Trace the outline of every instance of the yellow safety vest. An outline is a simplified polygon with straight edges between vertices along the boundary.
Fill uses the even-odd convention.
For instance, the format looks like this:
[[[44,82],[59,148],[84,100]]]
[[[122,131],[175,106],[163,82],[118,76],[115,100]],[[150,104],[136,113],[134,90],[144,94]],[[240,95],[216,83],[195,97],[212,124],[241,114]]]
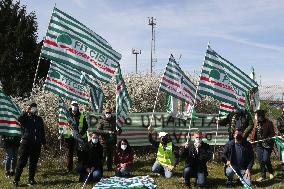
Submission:
[[[83,112],[81,112],[79,120],[79,128],[78,126],[79,133],[80,133],[83,127],[84,122],[83,124],[84,120],[84,116]],[[87,133],[85,132],[83,136],[82,137],[82,138],[86,138],[87,137]]]
[[[163,146],[160,142],[157,154],[157,161],[161,164],[165,166],[173,166],[174,162],[174,160],[173,147],[172,142],[168,142],[170,143],[167,143],[166,150],[164,150]]]
[[[69,128],[64,127],[60,127],[59,130],[59,134],[60,132],[62,133],[64,138],[70,138],[72,135],[72,130]],[[79,122],[79,126],[78,128],[79,132],[82,130],[84,122],[84,115],[82,112],[80,115]],[[85,133],[82,137],[82,138],[86,138],[87,137],[87,133]]]

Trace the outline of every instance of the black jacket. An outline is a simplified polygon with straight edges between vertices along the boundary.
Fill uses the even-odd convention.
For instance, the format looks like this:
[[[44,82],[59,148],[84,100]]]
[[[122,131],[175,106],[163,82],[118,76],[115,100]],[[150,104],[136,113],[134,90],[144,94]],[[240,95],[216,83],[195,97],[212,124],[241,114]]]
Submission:
[[[18,148],[20,144],[21,137],[19,136],[2,136],[1,139],[1,144],[5,149],[10,147],[14,147]]]
[[[242,151],[243,165],[238,165],[240,166],[242,166],[238,168],[243,168],[241,167],[251,170],[253,170],[252,169],[254,162],[254,154],[253,149],[251,143],[250,143],[244,139],[243,138],[242,145]],[[235,140],[230,140],[232,141],[227,142],[222,153],[222,155],[221,157],[224,163],[225,163],[229,160],[232,164],[232,157],[236,157],[235,144]],[[237,165],[232,165],[235,166]]]
[[[21,143],[28,143],[45,144],[46,142],[43,119],[39,116],[24,112],[18,119],[19,123],[20,123],[21,127],[22,134]]]
[[[97,168],[103,170],[103,149],[102,145],[98,142],[99,143],[93,144],[91,141],[87,143],[84,151],[83,162],[83,167],[85,171],[87,167],[88,168],[95,167],[96,170]]]
[[[212,152],[210,147],[211,146],[206,143],[202,142],[200,147],[198,149],[198,153],[193,144],[186,148],[185,147],[181,149],[180,156],[180,158],[185,158],[185,167],[191,167],[194,171],[195,173],[199,172],[203,172],[207,175],[208,175],[207,171],[207,167],[206,163],[212,158]]]

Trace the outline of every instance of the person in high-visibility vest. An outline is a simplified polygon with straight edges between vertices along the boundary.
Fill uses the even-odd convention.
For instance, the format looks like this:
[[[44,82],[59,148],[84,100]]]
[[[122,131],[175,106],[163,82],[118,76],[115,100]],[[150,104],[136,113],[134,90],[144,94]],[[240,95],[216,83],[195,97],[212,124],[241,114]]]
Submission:
[[[71,103],[71,107],[69,110],[73,118],[76,122],[76,126],[78,127],[74,128],[74,129],[78,131],[80,137],[85,143],[87,140],[87,133],[88,125],[85,117],[83,113],[79,111],[79,106],[77,101],[72,101]],[[69,132],[65,132],[63,136],[68,150],[67,157],[67,172],[72,172],[73,170],[73,156],[76,145],[76,140],[72,137],[72,133],[70,130]],[[78,163],[80,163],[82,159],[82,151],[79,149],[77,149]]]
[[[173,172],[172,172],[178,163],[179,159],[179,148],[175,147],[169,136],[167,132],[161,132],[159,133],[159,137],[160,141],[158,142],[152,138],[152,132],[149,132],[149,141],[152,145],[154,147],[158,149],[157,153],[157,157],[155,162],[153,166],[152,167],[152,172],[160,174],[164,174],[165,178],[169,178],[172,176]]]

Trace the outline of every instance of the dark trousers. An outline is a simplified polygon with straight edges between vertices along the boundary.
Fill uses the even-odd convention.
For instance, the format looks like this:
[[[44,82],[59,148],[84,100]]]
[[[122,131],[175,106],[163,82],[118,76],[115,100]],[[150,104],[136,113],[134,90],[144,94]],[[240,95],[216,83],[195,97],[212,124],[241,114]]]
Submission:
[[[266,171],[267,171],[272,174],[273,172],[273,170],[270,158],[272,150],[272,148],[265,148],[262,146],[258,145],[257,144],[256,149],[257,156],[261,171],[261,174],[263,178],[266,178]]]
[[[67,169],[68,171],[72,171],[73,169],[73,156],[75,148],[75,142],[74,138],[70,137],[71,138],[65,138],[65,142],[67,150]]]
[[[107,169],[110,170],[112,169],[113,160],[113,156],[114,146],[104,146],[103,151],[103,157],[105,162],[106,160]]]
[[[25,144],[20,144],[19,153],[19,158],[18,163],[16,169],[15,177],[15,181],[19,181],[24,168],[26,165],[29,158],[29,180],[34,180],[36,170],[38,161],[40,155],[41,149],[41,144],[29,143],[23,143]]]

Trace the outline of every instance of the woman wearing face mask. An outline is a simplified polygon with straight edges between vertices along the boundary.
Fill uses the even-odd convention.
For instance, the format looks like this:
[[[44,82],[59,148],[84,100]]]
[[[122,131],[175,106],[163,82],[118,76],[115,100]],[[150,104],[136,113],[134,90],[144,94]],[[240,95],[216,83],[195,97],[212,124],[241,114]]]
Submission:
[[[88,181],[93,181],[97,182],[98,181],[102,178],[103,174],[103,148],[99,141],[99,137],[98,133],[94,132],[91,132],[90,136],[90,140],[87,144],[84,150],[83,158],[82,162],[83,162],[82,170],[80,172],[80,176],[79,181],[82,182],[86,180],[88,175],[90,174]]]
[[[127,140],[127,139],[124,138],[118,142],[116,153],[114,157],[114,163],[116,166],[115,176],[129,176],[132,169],[133,162],[134,158],[134,152],[130,146]]]

